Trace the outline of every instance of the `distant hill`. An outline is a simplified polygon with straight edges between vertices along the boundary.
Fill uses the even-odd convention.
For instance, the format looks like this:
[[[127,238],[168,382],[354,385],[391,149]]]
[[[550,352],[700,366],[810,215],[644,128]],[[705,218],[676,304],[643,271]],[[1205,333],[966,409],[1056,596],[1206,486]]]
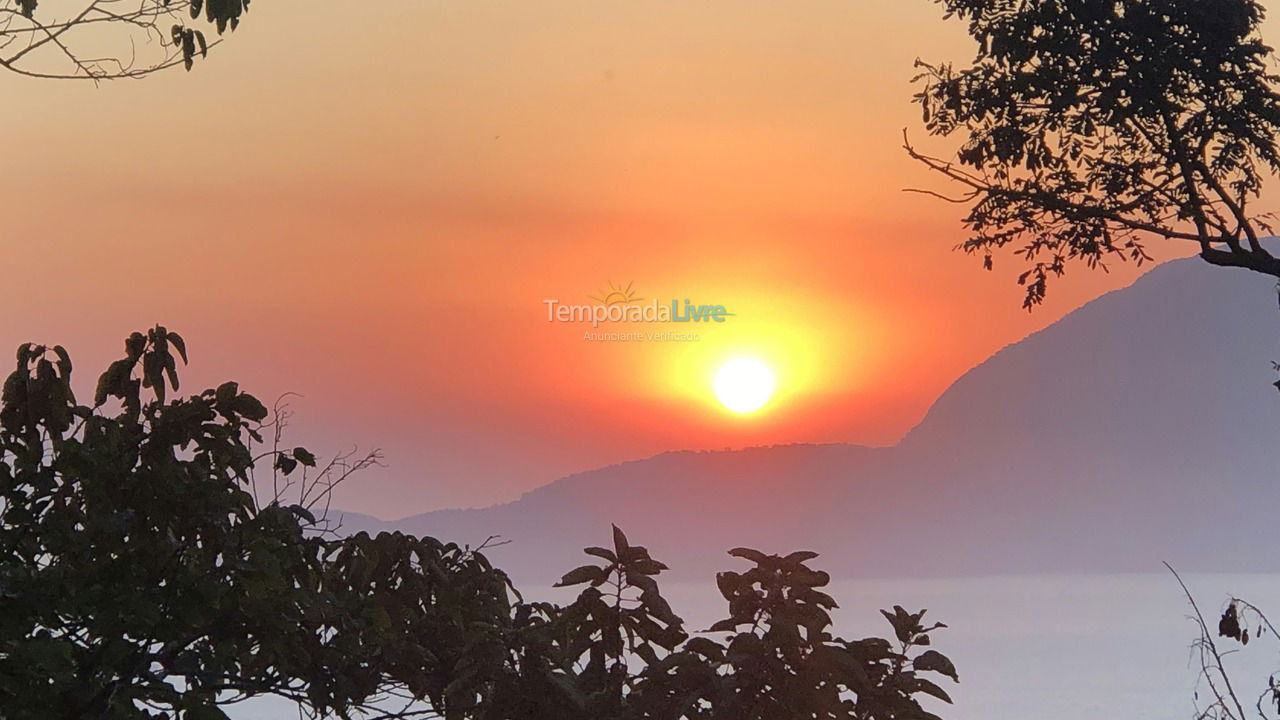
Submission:
[[[684,576],[734,566],[724,550],[743,544],[774,552],[808,548],[824,553],[820,565],[843,575],[901,576],[1064,571],[1152,571],[1166,558],[1186,570],[1279,570],[1280,550],[1273,511],[1280,508],[1280,399],[1271,360],[1280,360],[1280,319],[1274,283],[1264,277],[1215,268],[1193,258],[1158,266],[1128,288],[1104,295],[1046,329],[1000,351],[961,377],[939,398],[922,422],[895,447],[875,449],[846,445],[794,445],[719,452],[674,452],[569,476],[526,494],[514,502],[484,509],[438,511],[390,522],[348,515],[346,530],[397,528],[476,544],[496,534],[512,541],[490,555],[524,582],[548,582],[579,563],[581,546],[605,543],[613,521]]]

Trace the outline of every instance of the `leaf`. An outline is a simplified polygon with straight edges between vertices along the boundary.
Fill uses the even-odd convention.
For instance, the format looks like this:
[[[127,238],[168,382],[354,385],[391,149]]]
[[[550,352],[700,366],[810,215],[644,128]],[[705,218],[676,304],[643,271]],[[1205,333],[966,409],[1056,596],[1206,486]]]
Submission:
[[[729,550],[728,555],[750,560],[758,565],[766,563],[770,557],[759,551],[749,548],[740,547]]]
[[[295,447],[292,454],[295,459],[302,464],[308,467],[315,467],[316,463],[316,459],[314,455],[303,447]]]
[[[125,342],[127,359],[131,361],[135,361],[141,357],[146,347],[147,338],[139,332],[133,332]],[[179,25],[174,27],[179,30]]]
[[[221,405],[230,405],[238,393],[238,383],[229,381],[218,386],[215,393],[216,402]]]
[[[916,624],[916,620],[900,606],[895,605],[893,615],[887,611],[881,610],[882,615],[886,617],[895,631],[895,634],[898,640],[903,643],[910,643],[913,637]]]
[[[914,677],[909,683],[912,692],[922,692],[941,700],[949,704],[954,703],[947,692],[934,683],[924,678]]]
[[[709,658],[718,658],[722,656],[724,652],[724,648],[713,640],[703,637],[694,637],[687,642],[685,647],[691,651]]]
[[[927,650],[912,660],[913,667],[918,671],[928,671],[937,672],[947,676],[958,682],[958,673],[952,661],[944,655],[935,650]]]
[[[597,566],[591,565],[586,565],[577,568],[565,574],[559,582],[554,585],[554,587],[563,587],[577,585],[589,582],[594,586],[603,583],[607,578],[603,569]]]
[[[654,617],[671,626],[682,626],[682,619],[674,613],[668,602],[661,596],[655,584],[652,588],[645,588],[641,594],[641,601]]]
[[[195,53],[196,53],[194,38],[192,30],[185,30],[182,35],[182,40],[181,47],[184,61],[185,69],[189,71],[193,66]]]
[[[164,357],[164,363],[163,367],[170,384],[175,391],[179,389],[179,381],[174,360],[172,356],[166,353]]]
[[[243,417],[254,422],[259,422],[266,418],[268,412],[265,406],[253,396],[247,393],[241,393],[236,399],[233,405],[234,409]]]
[[[617,556],[621,557],[625,555],[630,547],[628,540],[622,530],[615,525],[612,526],[613,534],[613,539]]]
[[[1235,603],[1231,603],[1225,611],[1220,619],[1218,628],[1220,636],[1232,638],[1237,640],[1241,640],[1241,629],[1237,609]]]
[[[125,397],[129,391],[129,381],[133,366],[133,361],[128,359],[121,359],[112,363],[99,379],[95,394],[95,405],[101,405],[106,402],[108,397]]]
[[[625,571],[625,577],[627,585],[638,588],[646,592],[658,592],[657,582],[651,576],[629,569]]]
[[[830,575],[824,571],[811,571],[806,569],[802,571],[794,573],[790,577],[792,583],[797,586],[816,587],[826,586],[830,581]]]
[[[188,364],[188,359],[185,342],[181,336],[176,332],[168,331],[167,336],[170,343],[174,345],[182,359],[184,364]],[[204,35],[197,33],[202,40]]]
[[[766,648],[766,643],[753,633],[743,632],[733,637],[726,650],[727,659],[732,663],[741,664],[757,657],[762,653],[771,654],[772,650]]]
[[[297,466],[297,461],[285,454],[280,454],[276,456],[275,466],[283,475],[288,476]]]
[[[629,569],[647,575],[657,575],[669,568],[665,564],[647,557],[643,557],[629,564]]]
[[[783,559],[784,561],[790,563],[802,563],[819,557],[818,553],[811,551],[796,551],[786,555]]]
[[[734,618],[729,618],[714,623],[706,632],[732,632],[738,627],[739,623]]]
[[[617,563],[617,556],[610,550],[599,547],[593,546],[584,549],[584,553],[602,558],[611,563]]]
[[[54,345],[53,350],[58,358],[58,364],[61,377],[65,379],[69,378],[72,371],[72,364],[68,353],[64,347],[60,345]]]
[[[316,524],[317,519],[313,513],[307,508],[298,504],[293,504],[288,507],[289,511],[299,518],[306,521],[308,524],[312,525]]]

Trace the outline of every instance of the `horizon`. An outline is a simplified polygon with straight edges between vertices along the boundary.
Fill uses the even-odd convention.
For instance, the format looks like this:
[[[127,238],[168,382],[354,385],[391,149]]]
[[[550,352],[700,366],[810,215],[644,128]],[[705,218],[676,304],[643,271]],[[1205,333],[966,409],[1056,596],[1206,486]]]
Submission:
[[[344,507],[337,510],[363,515],[389,523],[437,511],[454,510],[480,510],[517,501],[529,493],[552,485],[556,482],[611,469],[641,463],[668,455],[738,453],[747,451],[810,447],[815,448],[842,447],[873,449],[895,449],[926,421],[939,400],[967,376],[1003,352],[1038,335],[1051,331],[1058,322],[1076,312],[1108,296],[1123,293],[1142,281],[1152,272],[1175,263],[1194,266],[1201,262],[1196,257],[1171,259],[1146,265],[1132,281],[1122,286],[1110,289],[1089,300],[1048,325],[1030,331],[1025,335],[995,349],[972,366],[964,370],[942,389],[917,420],[908,427],[896,438],[882,444],[874,444],[845,441],[815,442],[802,440],[787,442],[716,447],[673,447],[647,455],[619,459],[599,465],[574,470],[523,490],[517,495],[499,499],[486,505],[440,507],[404,515],[385,517],[357,512]],[[1276,240],[1278,236],[1271,236],[1265,240]],[[1211,272],[1210,268],[1203,268],[1203,272]]]
[[[23,113],[11,120],[11,132],[30,141],[11,147],[1,192],[11,199],[9,236],[47,239],[10,246],[0,297],[13,310],[0,332],[0,346],[32,340],[63,343],[93,366],[115,354],[122,333],[160,321],[190,338],[193,386],[234,379],[269,399],[295,392],[292,437],[330,455],[353,445],[383,448],[388,464],[339,494],[343,507],[376,515],[492,504],[573,472],[669,449],[807,442],[894,443],[953,380],[991,354],[1141,274],[1133,263],[1115,263],[1108,274],[1075,269],[1032,314],[1021,309],[1013,257],[982,273],[980,258],[951,250],[963,237],[955,206],[901,189],[940,186],[900,148],[903,127],[932,149],[911,103],[914,58],[968,58],[964,29],[929,3],[807,1],[800,5],[747,4],[731,14],[674,1],[633,9],[558,0],[535,9],[507,4],[378,6],[361,25],[345,26],[352,51],[334,58],[282,9],[268,4],[194,71],[102,86],[4,77],[6,92],[56,113]],[[633,283],[640,297],[719,303],[737,314],[695,342],[591,342],[571,326],[543,322],[544,298],[584,304],[608,285]],[[726,415],[710,390],[715,365],[733,354],[757,355],[775,367],[779,387],[767,413]],[[60,266],[73,289],[45,299],[30,267]],[[402,37],[416,28],[437,30],[420,57]],[[338,11],[318,7],[314,27],[344,28]],[[1156,260],[1189,254],[1192,247],[1161,243]],[[162,312],[140,311],[152,297],[165,303]],[[287,62],[277,54],[282,41],[296,45]],[[204,280],[186,283],[195,266]]]

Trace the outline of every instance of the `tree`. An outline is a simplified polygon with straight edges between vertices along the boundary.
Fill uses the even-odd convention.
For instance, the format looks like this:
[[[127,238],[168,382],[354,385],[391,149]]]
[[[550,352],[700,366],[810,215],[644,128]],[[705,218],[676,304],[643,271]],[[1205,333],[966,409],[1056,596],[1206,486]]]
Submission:
[[[189,397],[167,399],[179,387],[175,357],[187,358],[180,335],[159,327],[126,340],[125,354],[100,377],[92,406],[75,402],[70,356],[59,346],[22,345],[0,396],[0,714],[11,720],[30,718],[224,718],[220,706],[266,694],[292,700],[311,717],[373,711],[395,698],[423,699],[449,717],[459,717],[480,703],[491,657],[495,672],[503,667],[502,629],[512,616],[506,579],[480,553],[436,540],[389,533],[338,538],[322,531],[315,515],[334,485],[362,463],[332,464],[318,476],[294,482],[316,468],[316,458],[303,448],[264,448],[261,424],[269,414],[259,401],[230,382]]]
[[[1196,242],[1201,257],[1212,265],[1241,268],[1280,278],[1280,262],[1262,243],[1271,216],[1253,211],[1266,177],[1280,171],[1280,97],[1272,50],[1260,38],[1263,7],[1253,0],[939,0],[948,17],[964,20],[979,49],[975,60],[966,67],[917,61],[921,89],[915,96],[931,136],[960,136],[960,148],[951,161],[924,154],[905,140],[907,154],[960,187],[960,196],[945,198],[969,208],[963,223],[972,235],[960,246],[968,253],[982,253],[989,269],[996,251],[1010,246],[1030,265],[1018,279],[1026,287],[1025,308],[1042,302],[1049,277],[1062,275],[1072,260],[1103,269],[1108,258],[1147,261],[1146,243],[1153,238]],[[1184,583],[1199,635],[1193,646],[1205,688],[1204,699],[1197,693],[1197,719],[1244,720],[1250,705],[1261,718],[1280,717],[1280,674],[1273,674],[1255,700],[1242,691],[1222,660],[1226,653]],[[1223,610],[1216,636],[1243,644],[1275,629],[1258,608],[1233,596]]]
[[[689,633],[662,595],[655,578],[667,568],[615,527],[613,549],[594,547],[585,551],[600,560],[564,575],[559,586],[586,585],[575,602],[562,608],[547,603],[525,607],[520,623],[522,657],[518,681],[507,688],[503,717],[555,718],[559,720],[739,720],[862,719],[937,720],[917,700],[925,695],[950,703],[949,695],[928,676],[959,678],[950,660],[929,646],[931,632],[946,626],[921,624],[925,612],[909,613],[901,607],[883,612],[893,628],[895,641],[873,638],[851,641],[832,636],[829,612],[837,602],[819,589],[829,584],[829,576],[806,565],[818,555],[804,551],[779,556],[741,547],[729,553],[752,564],[745,572],[720,572],[716,583],[728,604],[729,616],[702,632]]]
[[[950,161],[927,155],[905,141],[909,155],[954,183],[961,195],[947,199],[967,206],[965,252],[982,254],[989,269],[996,251],[1010,247],[1028,263],[1018,282],[1026,287],[1025,307],[1042,302],[1049,277],[1062,275],[1071,261],[1102,268],[1109,259],[1148,260],[1147,243],[1154,238],[1196,242],[1200,256],[1213,265],[1241,268],[1280,277],[1280,263],[1262,243],[1269,217],[1252,210],[1266,176],[1280,170],[1276,136],[1280,128],[1280,95],[1270,65],[1273,53],[1258,34],[1264,8],[1252,0],[939,0],[949,18],[964,20],[978,45],[977,57],[966,67],[918,61],[920,91],[916,95],[929,135],[960,138],[959,152]]]
[[[922,626],[922,613],[886,612],[897,641],[833,637],[826,574],[808,567],[814,552],[769,555],[742,547],[730,552],[754,566],[716,578],[730,615],[703,633],[688,633],[655,582],[666,567],[615,527],[612,547],[585,550],[600,561],[566,573],[560,586],[587,586],[569,606],[524,601],[482,550],[400,533],[338,535],[324,515],[334,487],[378,457],[339,456],[323,466],[306,448],[282,446],[283,409],[274,414],[231,381],[192,396],[174,397],[187,350],[183,337],[159,326],[126,339],[124,356],[100,375],[92,405],[78,404],[72,385],[72,361],[63,347],[24,344],[0,392],[0,715],[9,720],[226,719],[225,706],[270,695],[296,703],[300,716],[394,719],[440,717],[455,720],[793,720],[798,719],[933,720],[915,699],[920,694],[951,701],[928,674],[958,678],[950,661],[934,650],[919,651],[941,625]]]
[[[38,0],[0,0],[0,68],[28,77],[58,79],[90,79],[138,78],[182,64],[189,71],[198,57],[205,58],[210,48],[221,41],[206,36],[205,29],[217,34],[215,38],[235,29],[249,6],[249,0],[80,0],[74,4],[47,2],[43,7]]]

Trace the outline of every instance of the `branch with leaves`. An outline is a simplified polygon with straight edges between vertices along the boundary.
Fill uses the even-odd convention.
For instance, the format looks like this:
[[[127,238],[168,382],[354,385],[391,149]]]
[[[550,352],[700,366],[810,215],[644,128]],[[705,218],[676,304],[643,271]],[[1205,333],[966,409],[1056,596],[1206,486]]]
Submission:
[[[601,560],[566,573],[559,586],[586,585],[576,600],[565,608],[546,603],[526,606],[516,624],[522,651],[520,681],[495,696],[501,717],[552,717],[565,720],[634,719],[759,720],[937,718],[920,704],[923,697],[949,704],[951,698],[931,677],[959,678],[953,663],[936,649],[917,650],[932,643],[930,633],[946,626],[923,624],[924,611],[910,613],[900,607],[884,612],[896,639],[869,638],[851,641],[832,635],[829,611],[837,606],[835,600],[822,591],[830,576],[807,565],[817,554],[800,550],[781,557],[742,547],[728,553],[753,565],[744,571],[719,573],[716,583],[728,604],[729,616],[702,632],[689,632],[661,594],[656,577],[667,568],[615,527],[613,548],[589,548],[584,552]]]
[[[959,137],[960,146],[951,160],[929,155],[904,139],[906,154],[960,189],[951,200],[969,208],[963,221],[971,236],[959,247],[981,256],[989,269],[996,251],[1011,249],[1029,266],[1020,276],[1027,309],[1043,301],[1049,278],[1062,275],[1073,261],[1104,270],[1109,259],[1148,261],[1147,243],[1152,240],[1193,241],[1206,262],[1280,277],[1280,261],[1262,244],[1272,215],[1254,209],[1266,178],[1280,172],[1280,101],[1272,51],[1259,36],[1264,10],[1257,0],[1126,2],[1009,3],[1002,0],[938,0],[948,16],[963,20],[979,46],[976,59],[967,66],[917,61],[916,96],[928,134],[941,138]]]
[[[1225,602],[1216,626],[1211,626],[1182,578],[1169,564],[1164,565],[1173,574],[1192,610],[1191,617],[1196,626],[1197,636],[1191,645],[1192,655],[1198,666],[1198,681],[1195,696],[1197,720],[1244,720],[1251,716],[1260,720],[1277,720],[1280,716],[1280,670],[1267,675],[1265,687],[1254,696],[1245,692],[1228,667],[1225,659],[1230,655],[1267,638],[1274,642],[1280,638],[1280,633],[1261,609],[1244,599],[1232,596]],[[1239,643],[1239,648],[1226,649],[1222,642]],[[1246,710],[1246,699],[1254,697],[1250,711]]]
[[[77,403],[70,355],[61,346],[23,345],[0,393],[0,706],[11,720],[83,717],[225,719],[224,706],[269,695],[295,702],[302,717],[430,717],[477,708],[504,654],[503,633],[511,618],[510,584],[477,549],[396,533],[334,537],[311,510],[326,504],[332,488],[369,462],[343,455],[323,466],[302,447],[254,458],[252,447],[263,445],[267,407],[232,381],[190,396],[179,396],[179,363],[188,357],[183,337],[159,326],[125,339],[125,355],[100,375],[91,406]],[[319,472],[306,481],[288,479],[274,496],[255,495],[253,477],[258,469],[296,479],[298,466]],[[498,659],[492,666],[476,665],[485,657]]]
[[[235,30],[249,6],[249,0],[42,0],[0,0],[0,68],[25,77],[48,79],[76,79],[96,81],[123,78],[138,78],[181,65],[190,71],[197,58],[206,58],[210,48],[218,44],[224,33]]]

